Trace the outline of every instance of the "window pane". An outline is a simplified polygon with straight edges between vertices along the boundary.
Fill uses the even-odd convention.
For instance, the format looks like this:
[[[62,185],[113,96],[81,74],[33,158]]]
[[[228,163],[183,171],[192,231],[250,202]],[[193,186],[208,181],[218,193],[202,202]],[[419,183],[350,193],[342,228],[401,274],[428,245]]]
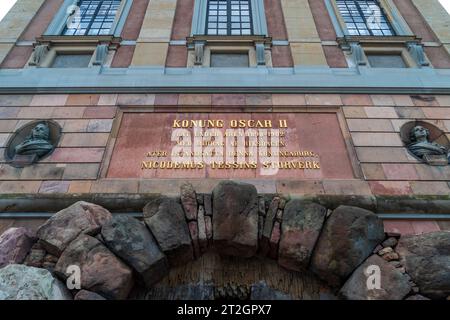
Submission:
[[[376,68],[406,68],[406,65],[401,55],[393,55],[373,54],[368,54],[367,56],[370,66]]]
[[[213,67],[249,67],[249,58],[247,53],[211,53],[211,59],[210,66]]]
[[[242,0],[238,1],[232,0],[208,0],[207,19],[207,23],[206,34],[211,35],[233,35],[252,34],[253,25],[252,24],[250,0]],[[214,27],[209,23],[218,21],[222,23]],[[241,23],[245,21],[245,25]]]
[[[54,68],[79,68],[88,67],[92,56],[92,54],[60,54],[62,55],[57,55],[54,60],[51,67]]]
[[[336,3],[342,16],[348,30],[351,35],[362,35],[385,36],[389,36],[396,35],[378,0],[336,0]]]
[[[72,16],[68,18],[67,24],[62,33],[64,35],[106,35],[110,34],[112,25],[116,17],[117,11],[120,6],[121,0],[79,0],[77,4],[79,8],[79,11],[75,12]]]

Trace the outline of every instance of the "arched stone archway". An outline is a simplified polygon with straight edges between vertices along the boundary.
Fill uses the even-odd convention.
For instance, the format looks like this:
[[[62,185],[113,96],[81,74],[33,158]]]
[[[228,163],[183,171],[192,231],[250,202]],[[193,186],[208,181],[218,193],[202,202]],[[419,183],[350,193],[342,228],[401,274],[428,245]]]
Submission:
[[[143,221],[124,215],[111,215],[105,208],[86,202],[78,202],[56,214],[38,229],[36,236],[19,229],[7,231],[0,240],[0,251],[5,256],[0,267],[14,262],[51,270],[56,284],[74,275],[68,271],[70,266],[78,266],[81,272],[80,285],[70,293],[78,299],[108,298],[115,299],[160,297],[170,299],[192,295],[197,298],[250,298],[259,292],[259,298],[278,299],[285,298],[300,299],[304,298],[321,299],[321,292],[327,297],[332,297],[331,292],[344,299],[383,299],[446,298],[450,293],[450,252],[450,232],[440,232],[412,237],[401,237],[397,234],[385,234],[381,220],[373,212],[360,208],[341,205],[331,211],[319,204],[299,199],[289,199],[278,196],[258,196],[254,185],[225,181],[218,184],[211,195],[197,195],[191,185],[183,185],[180,198],[158,197],[144,207]],[[0,292],[7,296],[18,295],[20,288],[6,290],[8,279],[25,276],[31,270],[12,264],[0,270]],[[19,247],[23,253],[20,257],[16,254]],[[2,273],[7,273],[9,278],[2,277]],[[140,286],[148,289],[139,291]]]

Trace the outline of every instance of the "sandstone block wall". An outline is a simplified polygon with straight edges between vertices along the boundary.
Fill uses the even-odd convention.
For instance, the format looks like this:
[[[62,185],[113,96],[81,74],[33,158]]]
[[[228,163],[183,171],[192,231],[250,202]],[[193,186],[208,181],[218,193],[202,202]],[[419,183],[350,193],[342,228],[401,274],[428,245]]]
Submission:
[[[195,0],[152,0],[133,1],[132,6],[121,35],[126,42],[115,52],[111,66],[123,68],[133,66],[187,67],[187,48],[184,42],[190,34]],[[271,50],[273,67],[314,66],[328,66],[334,68],[347,68],[348,64],[336,41],[336,34],[326,7],[324,0],[280,0],[272,1],[264,0],[269,35],[275,42]],[[1,68],[23,68],[32,54],[32,42],[43,33],[53,18],[63,0],[41,0],[37,1],[19,0],[7,17],[1,22],[0,35],[0,54]],[[427,56],[434,68],[450,68],[449,16],[437,0],[392,0],[391,4],[396,7],[414,34],[422,39]]]
[[[0,23],[0,61],[3,61],[10,51],[14,46],[21,35],[26,29],[30,22],[36,14],[41,6],[46,0],[19,0],[2,20]],[[16,48],[20,51],[22,49]]]
[[[354,178],[346,180],[326,179],[318,175],[299,181],[295,181],[277,178],[254,181],[260,193],[322,194],[337,195],[397,195],[406,196],[439,195],[444,196],[449,194],[450,166],[434,167],[421,163],[410,155],[401,140],[400,127],[408,121],[421,120],[436,126],[450,138],[450,98],[446,96],[434,96],[420,97],[403,95],[271,94],[94,94],[80,95],[0,95],[0,192],[5,193],[98,193],[124,193],[147,192],[157,186],[160,190],[170,192],[177,179],[167,181],[130,179],[105,179],[105,173],[114,148],[122,114],[137,109],[141,112],[159,113],[250,112],[332,112],[342,117],[341,130],[347,145],[347,151],[354,164]],[[54,153],[35,166],[19,169],[7,165],[4,158],[4,148],[15,131],[31,120],[54,119],[62,128],[62,137]],[[209,192],[214,183],[203,180],[195,182],[203,192]],[[339,170],[339,163],[334,167],[326,170]]]

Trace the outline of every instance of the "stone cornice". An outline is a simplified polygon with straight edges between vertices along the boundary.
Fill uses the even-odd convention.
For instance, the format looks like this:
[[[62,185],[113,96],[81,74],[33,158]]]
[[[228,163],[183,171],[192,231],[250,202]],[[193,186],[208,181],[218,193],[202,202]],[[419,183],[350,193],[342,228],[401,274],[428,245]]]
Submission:
[[[100,36],[61,36],[45,35],[40,37],[36,38],[36,42],[34,46],[43,44],[52,46],[56,45],[61,46],[80,46],[91,45],[106,44],[117,47],[121,42],[121,38],[110,35]]]
[[[177,68],[147,67],[121,68],[92,67],[80,69],[58,69],[46,68],[6,69],[0,70],[0,94],[16,93],[20,94],[31,93],[122,93],[153,92],[209,92],[214,93],[225,92],[229,93],[242,92],[295,93],[349,93],[432,94],[450,94],[450,70],[429,68],[389,69],[359,68],[337,69],[321,67],[269,68],[265,67],[245,68]]]
[[[8,214],[21,213],[38,216],[56,212],[78,201],[82,201],[93,202],[105,207],[112,212],[129,213],[141,212],[143,206],[147,203],[161,196],[161,193],[142,193],[128,194],[112,193],[108,194],[102,193],[76,194],[40,194],[32,193],[30,194],[6,194],[0,195],[0,212],[3,217]],[[384,196],[362,195],[313,195],[309,196],[303,195],[290,194],[290,199],[301,199],[307,201],[313,201],[330,208],[335,208],[340,205],[352,205],[370,210],[383,216],[384,220],[390,217],[407,217],[411,218],[412,215],[433,214],[433,219],[448,218],[450,210],[450,199],[448,195],[434,196]],[[277,194],[263,194],[269,196],[273,196]],[[170,197],[174,195],[166,195]]]
[[[420,43],[422,39],[415,36],[357,36],[353,36],[345,35],[347,36],[337,38],[337,41],[340,45],[345,44],[352,42],[355,42],[367,45],[375,45],[387,47],[394,45],[404,45],[410,42]]]

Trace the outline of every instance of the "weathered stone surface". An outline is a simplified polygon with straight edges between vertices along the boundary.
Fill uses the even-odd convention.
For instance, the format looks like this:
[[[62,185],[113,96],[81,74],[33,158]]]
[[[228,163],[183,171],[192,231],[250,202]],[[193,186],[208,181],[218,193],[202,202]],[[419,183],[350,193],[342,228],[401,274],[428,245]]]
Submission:
[[[250,294],[250,289],[251,288],[246,285],[233,283],[225,283],[224,285],[220,286],[216,286],[214,292],[215,300],[246,300],[249,298]]]
[[[279,209],[278,208],[275,218],[275,220],[281,223],[283,219],[283,210]]]
[[[340,290],[340,295],[346,299],[353,300],[401,300],[410,292],[411,288],[407,277],[402,273],[377,255],[372,255],[362,264],[356,269]],[[380,267],[380,289],[368,289],[368,282],[370,285],[377,284],[368,277],[375,275],[374,272],[371,268],[371,266]]]
[[[32,247],[28,254],[23,263],[28,266],[39,268],[43,265],[46,254],[46,252],[42,247],[42,245],[38,242],[32,246]]]
[[[221,254],[235,256],[250,257],[256,254],[258,242],[258,205],[257,190],[253,185],[244,183],[238,183],[231,181],[222,181],[213,189],[213,233],[214,245],[217,251]]]
[[[144,208],[144,220],[164,253],[167,257],[171,266],[182,265],[193,259],[193,248],[191,240],[190,233],[181,205],[173,199],[161,197],[147,204]]]
[[[58,260],[58,258],[50,254],[46,254],[44,257],[42,265],[43,268],[53,273],[55,267]]]
[[[389,265],[390,263],[393,267],[397,268],[401,267],[401,263],[398,261],[392,260],[394,261],[389,261]]]
[[[197,194],[196,197],[198,205],[202,205],[203,207],[204,203],[204,198],[203,194]]]
[[[331,286],[340,286],[345,279],[350,275],[352,271],[368,257],[379,243],[385,239],[383,223],[373,212],[364,209],[348,206],[339,206],[326,221],[318,240],[311,261],[311,270],[324,280]]]
[[[415,283],[419,286],[421,294],[433,299],[445,299],[450,293],[450,232],[443,231],[411,236],[404,236],[400,239],[396,249],[400,256],[402,264]]]
[[[54,263],[49,262],[45,262],[42,264],[42,268],[47,270],[52,273],[54,272],[54,269],[56,264]]]
[[[386,232],[386,235],[389,237],[393,237],[397,239],[399,239],[401,237],[401,233],[395,232]]]
[[[192,184],[188,183],[183,183],[180,188],[180,193],[181,201],[187,220],[196,220],[197,218],[197,207],[198,209],[197,198],[196,193]]]
[[[284,210],[285,207],[287,202],[285,198],[280,198],[279,204],[278,208],[281,210]]]
[[[209,245],[212,242],[213,238],[212,221],[212,220],[211,216],[205,216],[205,229],[207,238]]]
[[[393,251],[394,250],[390,247],[386,247],[384,248],[379,251],[378,250],[378,255],[382,256],[383,255],[388,253],[392,253]]]
[[[411,296],[405,299],[406,300],[430,300],[430,299],[426,297],[419,294],[418,294]]]
[[[400,267],[396,269],[402,273],[406,273],[406,269],[404,267]]]
[[[261,240],[262,238],[262,233],[264,226],[264,216],[261,216],[261,214],[258,218],[258,240]]]
[[[85,290],[81,290],[75,295],[74,300],[106,300],[105,298],[98,294],[97,293]]]
[[[277,220],[274,224],[272,231],[271,237],[269,241],[269,251],[268,256],[272,259],[276,260],[278,258],[279,246],[280,239],[281,235],[281,226],[280,224]]]
[[[200,246],[199,242],[198,225],[196,221],[190,221],[188,224],[188,226],[191,238],[194,251],[194,256],[195,258],[199,258],[200,256]]]
[[[74,265],[79,266],[81,273],[81,288],[95,292],[109,299],[125,299],[133,286],[133,281],[132,270],[107,249],[102,243],[95,238],[84,234],[81,234],[65,249],[57,263],[55,269],[55,273],[65,279],[72,274],[67,272],[69,266]]]
[[[204,195],[204,199],[205,215],[208,216],[212,216],[212,196],[210,194],[206,194]]]
[[[277,213],[280,200],[280,198],[278,197],[274,197],[271,202],[267,211],[264,227],[262,234],[263,239],[270,239],[270,237],[272,230],[274,221]]]
[[[266,213],[265,201],[264,197],[259,197],[258,200],[258,211],[259,215],[265,217]]]
[[[0,237],[0,268],[1,268],[9,264],[19,264],[23,262],[35,241],[35,235],[32,231],[27,229],[23,227],[17,228],[10,228],[5,231]]]
[[[197,219],[198,227],[198,236],[200,248],[201,253],[205,252],[208,246],[208,241],[206,232],[206,228],[205,213],[203,205],[199,205],[198,216],[198,221]]]
[[[57,263],[58,259],[58,258],[50,254],[46,254],[44,258],[44,262],[53,263]]]
[[[42,266],[42,268],[46,269],[51,272],[52,272],[52,274],[55,269],[56,263],[58,262],[58,258],[53,255],[49,254],[46,254],[43,261]]]
[[[389,238],[382,242],[382,246],[385,247],[390,247],[394,248],[397,244],[398,242],[396,238],[394,237],[389,237]]]
[[[139,274],[145,285],[149,287],[163,278],[168,272],[168,263],[167,259],[158,246],[154,238],[143,223],[129,216],[122,215],[120,216],[115,216],[107,223],[102,228],[101,234],[105,244],[111,251],[123,260],[126,264],[130,266]]]
[[[251,286],[250,300],[293,300],[293,298],[289,295],[277,290],[270,288],[265,281],[261,281]]]
[[[395,252],[391,252],[387,253],[383,255],[382,256],[383,259],[387,261],[394,261],[399,259],[399,255]]]
[[[10,264],[0,270],[0,300],[71,300],[72,296],[61,282],[53,277],[50,272],[44,269],[36,268],[23,265],[14,264]]]
[[[278,209],[280,198],[275,196],[271,201],[268,208],[263,221],[262,230],[260,225],[258,228],[258,239],[261,239],[260,244],[260,252],[261,256],[267,256],[270,252],[270,240],[272,233],[276,216]]]
[[[45,250],[56,256],[60,256],[62,252],[76,237],[82,233],[94,236],[100,232],[102,225],[111,219],[111,215],[109,211],[100,206],[86,202],[80,201],[67,208],[60,211],[54,215],[44,224],[37,230],[37,235]]]
[[[300,200],[296,199],[288,202],[285,208],[284,213],[279,251],[279,257],[278,261],[280,265],[288,269],[296,271],[304,270],[308,267],[312,253],[318,238],[327,213],[327,209],[319,204],[311,203],[307,203]]]
[[[373,253],[377,253],[384,248],[383,247],[382,245],[377,245],[373,251]]]
[[[144,300],[214,300],[214,286],[210,285],[200,284],[182,284],[175,286],[171,287],[167,286],[156,286],[147,290],[139,290],[139,289],[132,293],[131,299]]]

